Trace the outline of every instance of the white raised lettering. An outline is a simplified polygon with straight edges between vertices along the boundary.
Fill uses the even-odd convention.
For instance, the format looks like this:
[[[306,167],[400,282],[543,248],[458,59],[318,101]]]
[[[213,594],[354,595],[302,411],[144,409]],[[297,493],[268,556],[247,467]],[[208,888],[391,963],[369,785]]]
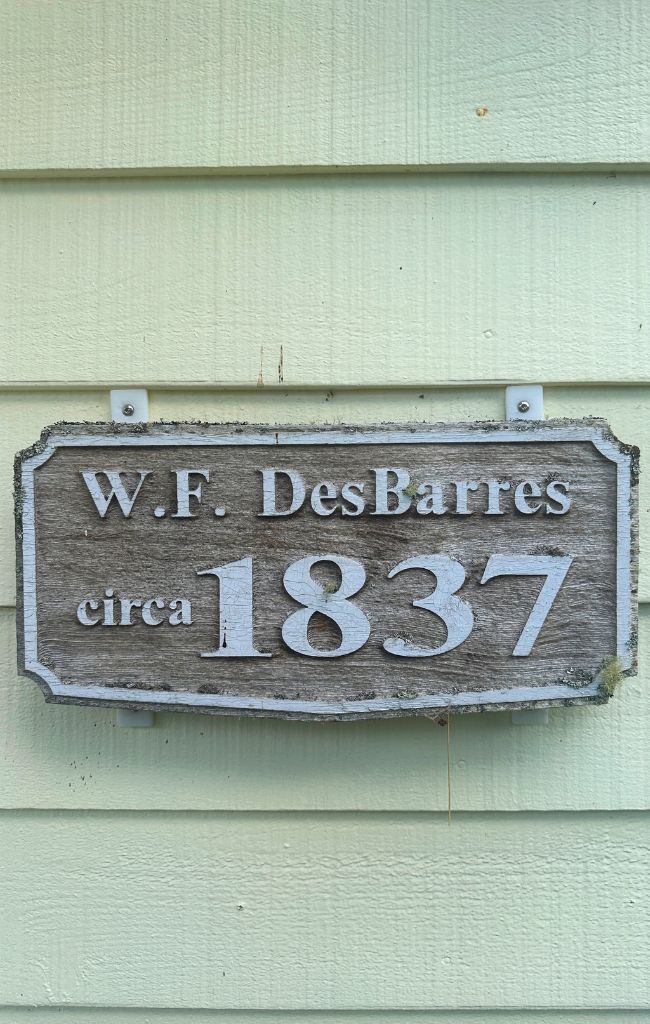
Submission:
[[[138,471],[140,478],[131,496],[126,490],[121,478],[124,471],[91,471],[81,471],[82,476],[101,518],[105,517],[113,499],[115,498],[125,517],[129,517],[138,494],[146,477],[151,475],[151,471]],[[103,475],[107,479],[111,489],[106,497],[97,479],[98,475]]]
[[[142,607],[142,601],[137,599],[133,600],[124,598],[120,600],[120,626],[129,626],[133,625],[131,617],[132,609]]]
[[[456,493],[456,507],[455,512],[459,515],[470,515],[471,513],[468,507],[468,492],[478,491],[479,481],[471,480],[473,481],[459,481],[455,483]]]
[[[365,500],[362,496],[364,489],[364,482],[351,481],[343,484],[341,494],[343,500],[349,503],[349,507],[345,505],[342,506],[342,515],[351,517],[361,515],[365,507]]]
[[[172,611],[169,621],[170,626],[185,625],[192,625],[191,602],[187,599],[181,598],[172,600],[169,606]]]
[[[215,650],[201,653],[202,658],[231,657],[271,657],[255,648],[253,640],[253,594],[252,557],[246,557],[221,566],[198,571],[197,576],[212,575],[219,579],[219,647]]]
[[[546,488],[546,495],[550,500],[558,503],[560,507],[558,508],[553,507],[547,503],[545,508],[546,514],[561,515],[566,514],[571,506],[571,499],[567,492],[570,486],[568,482],[564,481],[551,481]]]
[[[371,515],[397,515],[402,514],[408,510],[411,504],[411,497],[404,493],[410,482],[410,475],[404,468],[397,468],[381,467],[374,470],[376,481],[376,493],[375,510]],[[389,508],[389,495],[396,495],[398,504],[393,508]],[[389,474],[393,474],[396,478],[393,484],[389,486],[388,479]]]
[[[114,611],[114,600],[113,602],[114,593],[113,589],[105,589],[105,600],[103,601],[104,615],[102,624],[105,626],[115,626]]]
[[[364,645],[370,634],[370,623],[365,614],[352,602],[347,599],[357,593],[365,583],[366,574],[362,564],[355,559],[332,554],[325,554],[305,557],[291,564],[285,572],[283,579],[285,589],[290,596],[304,607],[289,615],[282,627],[282,638],[289,648],[299,654],[311,657],[326,658],[340,657],[358,650]],[[308,636],[310,619],[317,612],[335,622],[341,632],[341,643],[337,648],[329,650],[313,647]],[[340,586],[330,589],[322,585],[311,577],[311,569],[315,564],[331,562],[338,566],[341,576]]]
[[[320,516],[328,516],[332,514],[336,511],[336,504],[329,506],[324,505],[322,502],[334,500],[336,503],[337,492],[334,483],[330,481],[323,481],[314,487],[311,496],[311,505],[314,512]]]
[[[543,575],[547,577],[538,596],[513,652],[513,656],[525,656],[529,655],[569,569],[573,560],[573,556],[554,556],[510,555],[494,554],[489,559],[480,583],[483,584],[499,576],[513,575],[518,576],[539,576]]]
[[[417,494],[423,496],[417,501],[416,512],[421,515],[431,514],[438,515],[446,514],[447,510],[443,502],[443,494],[441,485],[435,482],[425,481],[418,486],[417,490]]]
[[[517,485],[514,498],[515,506],[519,512],[527,515],[534,514],[540,510],[541,506],[539,502],[532,506],[527,502],[529,498],[537,498],[541,496],[541,487],[535,482],[530,480],[526,480]]]
[[[258,515],[263,516],[286,516],[294,514],[303,504],[305,497],[305,486],[299,474],[293,470],[262,469],[263,511]],[[279,474],[285,476],[290,480],[292,491],[292,498],[288,509],[277,510],[276,478]]]
[[[500,481],[496,479],[489,479],[485,481],[488,488],[488,506],[484,514],[489,515],[501,515],[505,514],[500,507],[500,492],[511,490],[511,484],[506,481]]]
[[[392,578],[399,573],[411,569],[427,569],[436,579],[436,589],[425,598],[416,599],[412,602],[414,606],[423,608],[437,615],[443,622],[447,631],[447,638],[445,643],[435,648],[420,647],[400,637],[388,638],[383,645],[385,650],[394,655],[405,657],[427,657],[442,654],[454,649],[464,642],[472,631],[474,620],[472,609],[468,603],[455,595],[465,582],[466,575],[463,567],[457,560],[444,555],[416,555],[401,562],[388,573],[388,578]]]
[[[99,609],[99,602],[92,600],[87,600],[80,602],[77,608],[77,618],[80,623],[85,626],[95,626],[100,620],[96,618],[95,619],[91,619],[88,613],[88,609],[95,611]]]
[[[154,627],[161,624],[164,619],[154,617],[152,610],[154,606],[159,609],[164,609],[164,601],[159,597],[146,600],[142,606],[142,621],[148,626],[152,626]]]
[[[175,471],[177,479],[177,511],[173,514],[173,518],[192,518],[197,516],[190,511],[190,499],[193,498],[200,502],[201,498],[201,484],[197,483],[196,487],[190,488],[190,476],[199,476],[209,483],[209,471],[206,469],[181,469]]]

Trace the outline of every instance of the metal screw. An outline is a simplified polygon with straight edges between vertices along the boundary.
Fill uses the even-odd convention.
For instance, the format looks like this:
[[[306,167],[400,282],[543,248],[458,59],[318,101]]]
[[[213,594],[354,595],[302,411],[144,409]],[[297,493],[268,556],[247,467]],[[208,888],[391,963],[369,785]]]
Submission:
[[[133,404],[127,403],[122,407],[122,411],[123,415],[127,416],[131,416],[135,413],[135,408]]]
[[[519,412],[524,413],[528,412],[530,409],[530,403],[526,400],[522,400],[518,402],[517,408]]]

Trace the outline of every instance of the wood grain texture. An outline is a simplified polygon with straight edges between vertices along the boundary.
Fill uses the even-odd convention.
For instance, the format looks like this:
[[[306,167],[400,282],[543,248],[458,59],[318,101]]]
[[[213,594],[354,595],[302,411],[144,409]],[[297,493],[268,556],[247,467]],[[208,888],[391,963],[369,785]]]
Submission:
[[[0,191],[3,323],[9,344],[0,368],[0,382],[77,384],[212,385],[255,388],[422,386],[503,383],[649,383],[650,277],[647,243],[650,227],[650,186],[642,176],[399,176],[390,177],[194,179],[184,181],[4,183]]]
[[[298,0],[279,5],[273,0],[193,0],[179,5],[170,0],[152,5],[145,0],[37,3],[3,4],[0,37],[2,166],[6,172],[150,168],[237,168],[477,165],[486,166],[616,164],[634,166],[650,160],[648,115],[650,95],[644,59],[650,39],[647,5],[636,0],[618,4],[535,0],[524,5],[512,0],[477,5],[473,0],[366,1],[362,6],[334,0],[318,0],[307,7]]]
[[[0,680],[6,697],[0,705],[0,730],[2,734],[0,807],[9,808],[56,808],[148,810],[242,810],[446,811],[447,805],[447,730],[426,719],[322,724],[158,713],[154,729],[120,729],[111,710],[46,705],[36,685],[16,672],[15,627],[13,613],[0,612]],[[650,676],[647,654],[650,637],[650,608],[644,607],[640,621],[640,676],[625,681],[607,706],[553,709],[548,726],[515,727],[509,714],[455,716],[452,721],[452,805],[457,811],[559,811],[647,809],[650,805],[650,702],[646,699]]]
[[[501,387],[464,389],[430,388],[422,390],[290,391],[275,390],[235,391],[168,390],[150,392],[151,418],[179,421],[195,418],[206,421],[281,422],[335,425],[345,422],[361,425],[382,420],[428,423],[453,420],[498,419],[504,415],[504,392]],[[0,491],[0,606],[15,604],[14,516],[11,483],[14,452],[28,446],[47,423],[56,421],[97,420],[108,416],[108,383],[105,391],[0,391],[0,478],[6,482]],[[576,387],[545,388],[545,406],[548,417],[601,416],[610,423],[616,435],[641,446],[642,454],[650,448],[650,422],[646,412],[650,391],[642,387],[611,388]],[[650,474],[642,472],[639,480],[641,557],[639,590],[640,600],[650,601],[650,565],[643,556],[650,548]]]
[[[598,672],[615,657],[626,674],[636,669],[637,456],[614,438],[603,421],[551,421],[537,424],[481,423],[400,428],[319,430],[191,423],[150,425],[61,424],[45,433],[39,447],[25,451],[16,463],[17,514],[23,665],[53,700],[201,708],[214,713],[333,717],[422,713],[423,709],[545,701],[605,700]],[[479,585],[502,575],[550,575],[541,593],[525,578],[508,579],[506,589]],[[97,477],[104,473],[123,496],[113,510]],[[219,599],[201,576],[220,572]],[[295,479],[299,492],[276,483],[276,477]],[[178,609],[183,598],[183,621],[159,609]],[[408,569],[397,587],[385,581]],[[414,616],[410,603],[435,614]],[[437,490],[436,501],[416,497]]]
[[[30,813],[3,816],[0,861],[4,883],[5,950],[0,969],[0,998],[22,1004],[57,1003],[130,1006],[315,1009],[450,1008],[548,1007],[647,1008],[650,998],[648,971],[650,900],[647,877],[650,821],[646,815],[458,815],[449,828],[445,815],[161,815]]]

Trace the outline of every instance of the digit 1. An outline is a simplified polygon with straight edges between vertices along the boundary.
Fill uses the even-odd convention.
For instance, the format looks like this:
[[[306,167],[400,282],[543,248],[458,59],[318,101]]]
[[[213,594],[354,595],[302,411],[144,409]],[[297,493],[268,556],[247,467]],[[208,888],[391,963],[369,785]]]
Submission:
[[[248,557],[217,567],[199,571],[196,575],[213,575],[219,579],[219,646],[215,651],[202,652],[200,656],[204,658],[221,657],[271,657],[271,653],[267,654],[258,651],[253,645],[253,596],[252,557]]]

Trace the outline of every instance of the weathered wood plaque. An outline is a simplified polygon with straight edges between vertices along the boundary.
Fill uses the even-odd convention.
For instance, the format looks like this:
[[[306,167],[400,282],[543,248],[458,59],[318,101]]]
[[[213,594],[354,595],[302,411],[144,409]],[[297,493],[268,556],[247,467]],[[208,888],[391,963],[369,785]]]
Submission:
[[[618,442],[602,421],[417,426],[413,427],[306,429],[185,424],[61,424],[45,431],[40,442],[17,458],[19,649],[23,671],[37,680],[49,701],[308,718],[344,718],[423,714],[435,709],[469,710],[606,700],[618,675],[634,673],[636,661],[636,450]]]

